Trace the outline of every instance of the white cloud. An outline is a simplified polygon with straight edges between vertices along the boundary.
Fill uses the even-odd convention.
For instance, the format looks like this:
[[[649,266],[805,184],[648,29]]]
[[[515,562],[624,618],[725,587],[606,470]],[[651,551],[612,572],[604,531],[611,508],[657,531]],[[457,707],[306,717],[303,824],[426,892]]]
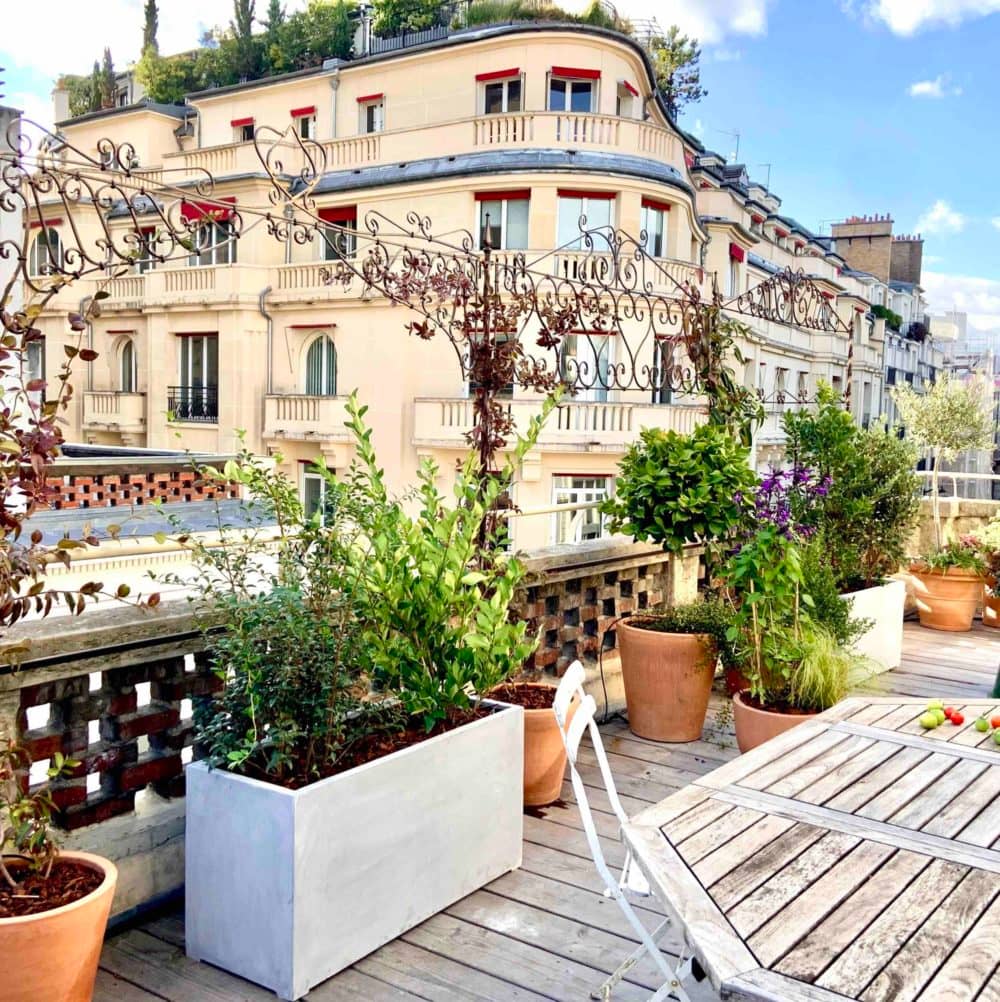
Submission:
[[[966,217],[954,209],[945,200],[937,200],[930,209],[925,212],[916,223],[915,230],[920,233],[935,234],[958,233],[966,226]]]
[[[1000,280],[969,276],[948,274],[932,271],[925,271],[922,276],[922,285],[926,291],[930,311],[938,314],[953,309],[968,313],[970,325],[980,329],[991,329],[1000,328]]]
[[[697,39],[703,46],[717,45],[733,35],[759,36],[767,32],[767,10],[775,5],[776,0],[701,0],[695,3],[690,0],[617,0],[615,5],[622,15],[633,20],[656,19],[663,28],[675,24],[686,34]],[[579,10],[589,6],[589,0],[566,0],[563,6],[571,10]]]
[[[1000,230],[1000,216],[996,216],[991,219],[992,226],[998,230]]]
[[[864,15],[872,20],[881,22],[898,35],[909,36],[925,29],[944,26],[956,27],[965,20],[1000,12],[1000,0],[868,0],[863,8]],[[848,3],[848,9],[853,10],[856,4]]]
[[[949,96],[959,96],[963,93],[961,87],[950,84],[948,74],[942,74],[933,79],[915,82],[908,87],[908,96],[939,99]]]
[[[738,49],[732,49],[724,47],[710,49],[710,55],[715,61],[724,63],[729,62],[736,62],[742,60],[742,51]]]

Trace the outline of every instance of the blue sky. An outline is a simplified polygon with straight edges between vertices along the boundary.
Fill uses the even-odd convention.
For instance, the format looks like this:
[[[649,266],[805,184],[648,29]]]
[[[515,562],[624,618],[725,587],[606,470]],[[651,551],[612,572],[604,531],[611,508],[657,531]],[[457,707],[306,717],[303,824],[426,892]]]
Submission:
[[[677,23],[704,43],[702,80],[710,95],[683,115],[682,123],[725,156],[735,152],[735,138],[725,133],[740,131],[740,159],[763,181],[771,164],[771,187],[783,201],[783,210],[814,229],[848,215],[891,212],[899,233],[921,230],[925,237],[925,285],[934,308],[966,308],[976,326],[1000,328],[1000,198],[987,178],[1000,153],[994,106],[1000,95],[1000,0],[616,0],[619,10],[635,19],[655,16],[661,24]],[[84,72],[107,43],[119,66],[138,56],[143,0],[33,0],[30,17],[6,26],[0,45],[7,101],[44,120],[49,117],[49,90],[57,70]],[[204,26],[229,20],[232,0],[160,0],[160,50],[173,51],[194,45]],[[46,31],[40,45],[39,22],[62,26],[63,31]]]

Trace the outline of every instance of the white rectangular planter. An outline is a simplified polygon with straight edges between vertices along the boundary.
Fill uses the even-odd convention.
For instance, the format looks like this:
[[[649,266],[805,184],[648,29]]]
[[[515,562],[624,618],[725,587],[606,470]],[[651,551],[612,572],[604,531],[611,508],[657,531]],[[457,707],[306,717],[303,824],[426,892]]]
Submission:
[[[186,894],[186,944],[189,957],[209,962],[271,989],[284,999],[298,999],[311,988],[452,903],[520,865],[522,852],[523,709],[505,705],[489,716],[294,792],[197,763],[187,769]]]
[[[852,604],[852,617],[873,620],[875,624],[855,642],[854,649],[860,653],[869,657],[882,666],[882,672],[898,667],[902,659],[903,621],[906,592],[905,581],[891,579],[886,584],[842,595]]]

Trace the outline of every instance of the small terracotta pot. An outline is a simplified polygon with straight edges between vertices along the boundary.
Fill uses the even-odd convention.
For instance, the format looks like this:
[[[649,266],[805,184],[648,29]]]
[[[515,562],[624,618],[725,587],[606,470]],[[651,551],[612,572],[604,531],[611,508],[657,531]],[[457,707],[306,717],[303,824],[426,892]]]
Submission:
[[[927,628],[951,632],[965,632],[971,630],[976,610],[983,598],[984,580],[982,576],[956,568],[948,568],[943,572],[930,572],[921,565],[912,565],[909,570],[914,580],[914,593],[921,625]]]
[[[109,861],[98,856],[80,852],[62,852],[59,858],[84,864],[104,874],[104,879],[97,889],[73,903],[45,912],[24,917],[0,919],[0,952],[8,959],[0,986],[0,998],[8,1002],[91,1002],[101,949],[118,875],[116,867]]]
[[[1000,596],[985,594],[983,600],[983,612],[982,621],[985,626],[1000,629]]]
[[[524,806],[535,807],[548,805],[559,799],[567,761],[566,751],[553,709],[524,709]],[[574,700],[569,709],[567,723],[572,720],[578,706],[578,701]]]
[[[678,634],[646,629],[622,621],[616,627],[627,705],[629,728],[638,736],[656,741],[671,742],[688,742],[701,738],[709,701],[716,660],[712,638],[705,634]]]
[[[733,713],[737,744],[742,754],[818,715],[814,713],[793,714],[755,708],[743,701],[743,693],[736,693],[733,698]]]

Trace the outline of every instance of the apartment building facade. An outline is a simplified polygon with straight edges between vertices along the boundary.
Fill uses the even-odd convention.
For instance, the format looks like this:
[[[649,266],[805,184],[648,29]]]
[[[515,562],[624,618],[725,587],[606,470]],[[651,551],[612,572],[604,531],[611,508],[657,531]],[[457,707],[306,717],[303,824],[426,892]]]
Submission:
[[[435,234],[469,233],[502,251],[523,251],[543,268],[572,271],[580,240],[579,220],[646,235],[646,249],[666,276],[709,292],[715,280],[743,290],[803,261],[834,312],[860,332],[851,368],[850,337],[756,323],[745,379],[788,407],[791,396],[811,397],[819,377],[846,388],[849,371],[862,386],[873,335],[859,320],[867,308],[858,285],[839,279],[836,251],[778,215],[776,200],[741,180],[735,188],[712,184],[711,166],[672,123],[656,96],[651,67],[643,50],[628,38],[596,28],[536,24],[459,31],[429,44],[198,94],[181,107],[140,104],[59,123],[69,145],[93,153],[101,136],[132,143],[142,169],[188,193],[187,210],[206,220],[189,256],[161,264],[139,257],[131,274],[112,279],[88,337],[100,357],[76,377],[81,385],[69,415],[68,439],[216,453],[232,450],[237,428],[252,451],[280,456],[282,469],[297,479],[308,505],[320,504],[323,487],[312,466],[321,458],[335,471],[347,468],[353,452],[344,422],[346,395],[355,389],[368,405],[376,447],[394,489],[410,484],[423,457],[436,459],[446,487],[473,421],[468,384],[446,337],[424,340],[408,335],[406,311],[355,282],[326,284],[331,263],[353,254],[369,213],[402,222],[412,210],[430,219]],[[643,426],[691,429],[704,415],[698,401],[645,390],[594,387],[566,400],[522,469],[514,500],[522,508],[590,502],[611,492],[618,459]],[[295,134],[322,147],[326,166],[312,193],[320,218],[329,225],[325,238],[303,242],[276,239],[253,207],[267,206],[270,184],[253,143],[270,129]],[[514,540],[520,547],[586,538],[602,531],[593,511],[518,520]],[[69,338],[64,316],[88,290],[78,285],[58,295],[42,318],[51,378]],[[34,261],[41,272],[67,221],[54,206],[39,213]],[[580,341],[590,369],[609,370],[628,353],[610,338]],[[539,409],[538,395],[512,387],[509,407],[521,427]],[[193,186],[207,169],[215,177],[214,206],[202,207]],[[222,198],[245,217],[238,241]],[[655,366],[654,343],[636,363]]]

